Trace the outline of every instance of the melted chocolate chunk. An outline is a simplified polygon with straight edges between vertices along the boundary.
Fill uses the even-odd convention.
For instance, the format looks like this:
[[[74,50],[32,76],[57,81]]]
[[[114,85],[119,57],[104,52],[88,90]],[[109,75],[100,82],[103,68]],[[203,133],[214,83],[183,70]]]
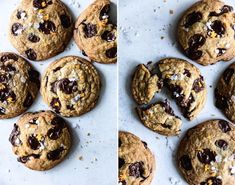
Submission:
[[[202,76],[200,74],[200,77],[194,81],[192,89],[197,93],[198,93],[204,89],[204,85],[203,82],[204,80]]]
[[[32,95],[30,95],[32,94],[28,92],[28,93],[23,103],[23,106],[27,108],[31,106],[33,103],[34,99]]]
[[[189,14],[188,14],[186,18],[184,26],[186,27],[184,28],[188,28],[197,22],[199,22],[202,18],[202,13],[200,12],[193,12]]]
[[[28,40],[34,43],[36,43],[40,41],[40,38],[33,33],[30,33],[28,36]]]
[[[190,157],[187,155],[183,155],[180,159],[180,164],[182,167],[183,168],[187,171],[192,170],[193,169]]]
[[[16,100],[16,96],[14,92],[5,87],[4,89],[0,90],[0,101],[3,102],[5,101],[10,102],[14,102]]]
[[[189,70],[185,69],[184,68],[184,73],[182,73],[186,76],[190,78],[191,76],[191,74]]]
[[[200,185],[222,185],[222,180],[216,177],[211,177],[207,179],[206,182],[201,182]]]
[[[26,11],[22,10],[18,10],[16,16],[18,19],[21,19],[27,16]],[[24,15],[24,17],[21,16]]]
[[[29,49],[25,51],[25,53],[28,59],[32,60],[36,60],[37,56],[36,52],[32,49]]]
[[[11,64],[9,64],[5,66],[1,66],[3,67],[1,68],[7,72],[15,72],[16,70],[16,68]]]
[[[59,99],[60,98],[53,98],[50,104],[51,106],[55,111],[56,112],[58,113],[60,111],[61,107],[61,103]]]
[[[199,161],[202,163],[206,164],[210,164],[211,162],[215,162],[216,153],[215,152],[210,150],[211,149],[205,148],[207,149],[203,149],[203,150],[198,152],[197,156]]]
[[[47,155],[47,158],[50,160],[54,161],[60,159],[61,155],[64,150],[64,149],[65,148],[61,147],[57,149],[49,152]]]
[[[135,178],[143,177],[144,179],[143,173],[144,175],[144,164],[141,160],[141,162],[137,162],[130,165],[129,168],[129,175],[132,176],[137,177]]]
[[[222,132],[226,133],[230,131],[231,131],[231,126],[230,128],[229,122],[228,122],[224,120],[220,120],[218,124],[220,129],[222,130]]]
[[[66,127],[66,123],[64,119],[58,116],[56,116],[56,118],[55,116],[51,122],[52,125],[62,128],[65,128]]]
[[[73,105],[66,105],[66,108],[70,110],[75,110]]]
[[[29,79],[30,81],[36,84],[37,84],[38,88],[40,88],[40,82],[39,78],[40,76],[39,72],[33,69],[31,69],[28,71]]]
[[[1,62],[5,62],[9,60],[12,60],[17,61],[18,60],[18,56],[12,53],[8,53],[8,54],[3,55],[0,59]]]
[[[191,37],[190,38],[188,43],[189,47],[197,49],[201,47],[205,44],[206,40],[206,39],[203,35],[199,34],[196,34]]]
[[[97,33],[97,26],[94,24],[89,23],[87,24],[83,23],[84,26],[83,29],[85,36],[85,38],[90,38],[96,35]]]
[[[38,154],[31,154],[31,155],[20,157],[16,160],[18,160],[18,162],[25,163],[29,161],[30,159],[30,157],[32,157],[36,159],[40,158],[40,155]]]
[[[7,110],[3,107],[0,107],[0,115],[4,115],[6,111]]]
[[[148,146],[146,142],[145,141],[141,141],[146,149],[149,148],[146,146]]]
[[[218,53],[217,56],[218,57],[222,56],[224,53],[225,55],[225,53],[227,49],[223,48],[217,48]]]
[[[226,30],[225,29],[225,28],[222,22],[218,20],[216,20],[212,23],[211,27],[213,31],[215,31],[216,34],[220,36],[224,35]]]
[[[223,76],[223,78],[226,84],[230,84],[229,83],[234,73],[234,69],[232,68],[228,68],[224,71]]]
[[[108,19],[109,17],[108,12],[109,14],[110,9],[110,5],[108,4],[106,5],[102,8],[102,9],[100,13],[99,19],[102,20]]]
[[[228,13],[233,11],[233,7],[232,6],[224,5],[220,10],[220,12],[218,13],[214,11],[215,12],[210,12],[209,16],[220,16],[226,13]]]
[[[118,48],[114,47],[109,49],[106,51],[106,56],[109,58],[113,58],[117,57],[117,49]]]
[[[194,48],[190,48],[189,46],[189,48],[185,50],[186,55],[191,59],[194,60],[199,60],[201,57],[203,53],[201,50],[198,50]]]
[[[54,81],[56,82],[51,83],[51,91],[56,94],[57,94],[57,90],[58,84],[59,81]]]
[[[63,118],[56,116],[56,118],[55,116],[51,122],[52,125],[55,125],[55,127],[54,127],[49,130],[48,130],[47,134],[50,139],[55,140],[59,138],[61,135],[64,127],[65,129],[66,125],[66,124]]]
[[[14,124],[14,127],[10,135],[9,139],[10,143],[14,146],[16,146],[20,143],[15,142],[19,139],[18,136],[20,135],[20,131],[18,125],[16,124]]]
[[[228,107],[228,99],[225,97],[219,94],[219,92],[217,88],[216,87],[215,92],[216,104],[215,102],[216,107],[218,107],[220,109],[227,109]]]
[[[119,137],[118,144],[120,148],[122,144],[122,143],[120,138]]]
[[[120,185],[126,185],[126,181],[122,180],[124,181],[120,181],[118,182],[122,184]]]
[[[165,112],[173,116],[175,116],[173,109],[170,107],[170,104],[167,99],[163,102],[160,102],[160,104],[165,110]]]
[[[228,144],[225,140],[219,139],[221,140],[216,140],[215,145],[223,150],[226,150],[228,146]]]
[[[53,72],[56,72],[60,70],[61,68],[62,67],[58,67],[54,69]]]
[[[38,142],[37,138],[32,135],[28,137],[28,143],[31,149],[35,150],[39,149],[40,145],[39,140]]]
[[[122,168],[122,167],[125,163],[124,159],[120,158],[119,158],[118,162],[119,160],[119,169]]]
[[[12,26],[11,30],[13,35],[16,36],[20,35],[22,33],[23,29],[23,25],[19,23],[14,23]]]
[[[184,99],[184,95],[182,93],[183,90],[182,87],[181,87],[177,85],[170,85],[169,88],[170,89],[172,93],[172,96],[175,100],[176,98],[177,104],[181,105]]]
[[[56,31],[56,27],[54,23],[51,21],[47,20],[47,21],[42,22],[44,23],[39,23],[39,31],[44,33],[45,34],[50,34],[51,32],[55,32]]]
[[[65,14],[64,14],[60,16],[61,23],[64,28],[69,28],[71,25],[71,21],[69,16]]]
[[[87,56],[87,55],[83,49],[82,51],[82,55]]]
[[[108,42],[110,42],[115,41],[116,37],[114,33],[110,31],[104,31],[104,32],[101,36],[102,39]]]
[[[37,125],[37,122],[38,118],[33,118],[33,119],[29,121],[29,124]]]
[[[6,83],[10,78],[10,74],[0,74],[0,83]]]
[[[35,8],[42,9],[46,8],[47,6],[52,4],[52,0],[33,0],[33,5]]]
[[[59,89],[66,94],[71,94],[77,91],[78,90],[77,87],[77,82],[75,81],[70,81],[69,79],[65,78],[63,79],[61,79],[58,83]]]

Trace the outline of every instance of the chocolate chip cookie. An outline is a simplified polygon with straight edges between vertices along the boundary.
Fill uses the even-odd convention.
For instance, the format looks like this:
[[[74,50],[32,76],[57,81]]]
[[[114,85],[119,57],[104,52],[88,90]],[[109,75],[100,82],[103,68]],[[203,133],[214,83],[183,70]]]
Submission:
[[[96,104],[98,100],[100,92],[101,86],[101,82],[100,77],[97,71],[93,65],[85,59],[75,56],[67,56],[56,61],[50,64],[45,73],[42,79],[41,93],[45,102],[56,112],[64,116],[79,116],[91,110]]]
[[[139,107],[136,109],[139,117],[143,124],[147,127],[154,131],[163,135],[170,136],[179,134],[182,122],[180,118],[175,115],[173,110],[170,106],[169,102],[166,99],[165,102],[159,102],[151,105],[146,108],[141,108]]]
[[[188,130],[188,131],[182,140],[179,146],[177,157],[179,168],[188,183],[194,185],[234,185],[235,179],[235,126],[223,120],[210,120],[196,126]]]
[[[234,62],[224,71],[219,81],[215,90],[216,106],[224,112],[224,113],[227,117],[229,119],[234,123],[235,123],[235,62]]]
[[[42,171],[51,169],[52,168],[62,161],[68,152],[71,146],[71,138],[69,130],[67,124],[64,119],[58,116],[54,113],[50,111],[40,111],[42,112],[28,113],[24,114],[15,124],[9,139],[13,147],[13,151],[18,157],[18,161],[22,163],[27,167],[33,170],[38,170]]]
[[[147,69],[149,68],[143,64],[139,64],[141,65],[138,65],[134,74],[134,76],[132,80],[132,94],[134,98],[135,101],[139,104],[148,104],[153,98],[156,93],[160,92],[161,89],[163,84],[162,85],[162,81],[158,78],[157,74],[151,74],[151,70]]]
[[[119,159],[119,184],[122,185],[150,185],[151,182],[153,178],[155,169],[155,161],[154,156],[151,152],[147,146],[147,143],[142,141],[136,136],[128,132],[119,131],[119,147],[118,151]]]
[[[207,92],[205,82],[203,76],[201,76],[199,69],[190,63],[186,61],[181,59],[171,58],[162,59],[158,64],[159,69],[161,74],[161,77],[164,81],[164,85],[169,89],[172,94],[172,96],[176,101],[178,105],[181,109],[183,113],[184,117],[190,120],[194,119],[199,113],[203,108],[206,101]]]
[[[19,56],[14,53],[6,52],[2,52],[0,55],[0,119],[11,118],[19,115],[28,109],[33,103],[36,97],[40,87],[39,73],[35,70],[33,68],[25,59]]]
[[[72,19],[70,14],[64,4],[59,0],[22,0],[19,5],[13,13],[10,20],[9,34],[9,38],[13,46],[17,49],[19,53],[31,60],[36,60],[38,61],[47,59],[54,56],[63,51],[66,47],[72,36],[73,26]]]
[[[93,61],[107,64],[116,62],[117,58],[117,29],[115,25],[110,22],[109,18],[110,18],[109,14],[110,8],[110,0],[96,0],[85,10],[84,10],[78,18],[75,25],[74,38],[78,46],[83,52],[87,56]]]
[[[179,23],[178,28],[178,38],[179,42],[183,49],[186,55],[191,59],[203,65],[208,65],[213,64],[221,60],[227,61],[232,59],[235,55],[235,15],[233,11],[233,7],[226,5],[221,1],[217,0],[201,0],[195,4],[185,12]]]

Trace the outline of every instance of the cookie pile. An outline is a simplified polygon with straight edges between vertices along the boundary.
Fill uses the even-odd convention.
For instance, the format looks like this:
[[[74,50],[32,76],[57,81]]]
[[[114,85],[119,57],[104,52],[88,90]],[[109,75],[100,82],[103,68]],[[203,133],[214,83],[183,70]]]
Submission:
[[[44,101],[55,113],[51,111],[42,111],[23,114],[15,125],[9,139],[13,147],[13,151],[18,157],[18,161],[25,164],[26,167],[35,170],[48,170],[54,167],[64,159],[72,145],[72,140],[68,125],[63,118],[56,114],[67,117],[73,117],[82,115],[94,108],[99,98],[101,87],[101,79],[98,72],[91,62],[95,61],[102,63],[115,63],[117,58],[117,30],[115,25],[111,23],[109,15],[110,7],[110,0],[96,0],[79,16],[75,27],[73,22],[72,16],[66,5],[59,0],[22,0],[13,13],[10,19],[9,34],[9,39],[12,44],[21,55],[33,61],[43,61],[55,56],[64,51],[74,34],[74,38],[79,47],[82,51],[91,60],[89,61],[77,56],[67,56],[59,59],[51,63],[46,70],[40,82],[40,74],[31,66],[27,60],[14,53],[6,52],[0,53],[0,119],[16,117],[26,111],[33,103],[38,93],[39,88]]]

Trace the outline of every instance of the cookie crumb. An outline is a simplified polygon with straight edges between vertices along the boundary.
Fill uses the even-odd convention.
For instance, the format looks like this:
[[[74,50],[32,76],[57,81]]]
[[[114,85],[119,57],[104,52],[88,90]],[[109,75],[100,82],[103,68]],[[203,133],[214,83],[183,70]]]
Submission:
[[[81,161],[83,161],[83,156],[79,156],[78,159]]]
[[[169,12],[171,15],[174,14],[174,10],[169,10]]]

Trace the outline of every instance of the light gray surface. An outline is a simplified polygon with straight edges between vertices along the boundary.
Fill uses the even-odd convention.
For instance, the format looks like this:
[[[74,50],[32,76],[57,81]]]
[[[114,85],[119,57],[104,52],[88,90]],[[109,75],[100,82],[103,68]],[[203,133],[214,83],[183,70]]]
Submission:
[[[116,174],[117,172],[114,166],[116,166],[116,147],[117,103],[117,65],[107,65],[95,64],[101,74],[103,84],[101,97],[99,102],[95,109],[88,113],[78,118],[71,118],[67,119],[73,131],[74,139],[74,146],[66,160],[52,170],[45,172],[36,172],[28,169],[16,161],[16,157],[11,150],[11,146],[8,140],[9,135],[13,127],[13,124],[19,117],[7,120],[0,120],[0,185],[85,185],[92,185],[96,184],[103,185],[111,185],[116,183]],[[16,51],[10,44],[7,38],[7,30],[10,14],[15,8],[19,0],[2,0],[0,8],[0,51]],[[55,57],[44,62],[30,62],[33,66],[42,73],[51,62],[61,57],[69,55],[77,55],[82,56],[81,53],[73,41],[72,41],[66,51]],[[91,0],[64,0],[74,15],[76,18],[84,8],[93,1]],[[35,111],[43,109],[48,109],[48,107],[42,100],[41,96],[39,95],[36,102],[28,111]],[[78,160],[81,155],[84,160]],[[87,136],[89,132],[91,136]]]
[[[155,62],[164,57],[177,57],[187,59],[178,48],[175,37],[175,27],[180,16],[190,5],[197,1],[189,0],[134,0],[119,0],[119,7],[119,64],[119,129],[132,132],[148,143],[149,146],[155,155],[157,163],[157,169],[153,183],[153,185],[182,185],[187,184],[177,171],[174,158],[175,150],[176,149],[180,139],[177,137],[165,137],[155,133],[143,126],[138,119],[134,109],[136,105],[130,93],[130,81],[134,68],[140,63],[146,63],[151,60]],[[210,119],[221,118],[226,118],[214,107],[213,93],[217,79],[222,72],[231,62],[224,63],[222,62],[212,66],[203,67],[193,62],[196,66],[200,68],[202,74],[205,78],[207,84],[208,94],[208,99],[205,107],[198,117],[198,118],[190,122],[185,119],[183,121],[182,133],[180,137],[184,134],[186,130],[203,121]],[[178,108],[175,106],[175,102],[171,101],[176,114],[181,115]],[[156,100],[159,100],[169,96],[156,95]],[[235,2],[232,0],[225,1],[235,7]],[[174,14],[170,14],[170,10],[174,10]],[[160,38],[164,36],[164,40]],[[212,88],[208,87],[212,84]]]

